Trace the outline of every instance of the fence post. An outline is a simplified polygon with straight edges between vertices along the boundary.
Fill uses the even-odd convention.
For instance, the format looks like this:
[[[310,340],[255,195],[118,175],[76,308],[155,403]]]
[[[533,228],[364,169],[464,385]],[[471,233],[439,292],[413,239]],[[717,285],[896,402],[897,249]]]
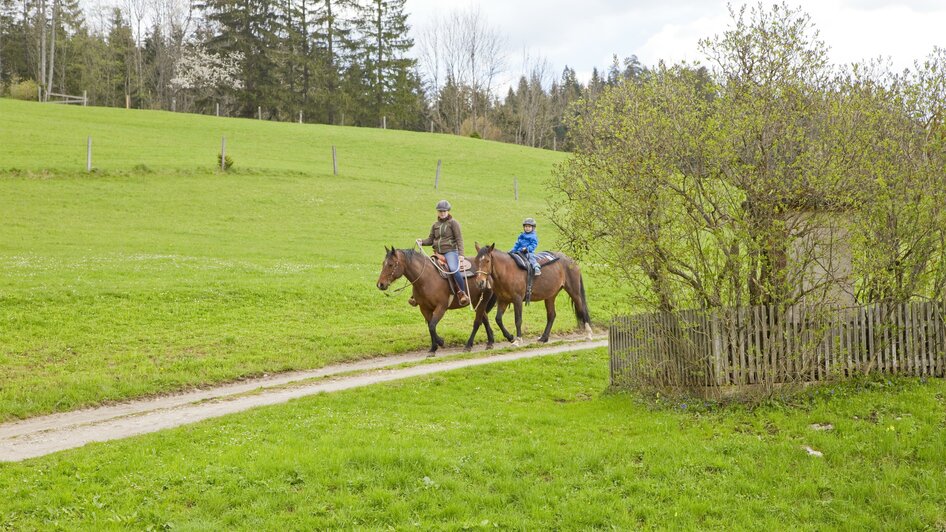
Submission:
[[[262,120],[261,110],[261,106],[258,106],[258,119],[261,120]]]
[[[518,186],[517,177],[514,176],[514,196],[516,201],[518,201],[519,197],[518,190]]]
[[[216,102],[215,105],[215,114],[218,118],[220,115],[220,109],[219,102]]]
[[[386,129],[386,116],[383,116],[382,125],[382,129]]]
[[[434,124],[432,120],[430,122],[430,132],[433,133],[434,133]]]
[[[220,163],[221,171],[226,171],[225,160],[226,162],[226,141],[225,136],[222,139],[221,148]]]
[[[172,104],[171,108],[172,112],[176,112],[176,97],[172,97]]]
[[[302,124],[303,122],[303,112],[301,111],[299,111],[299,123]]]
[[[436,172],[435,183],[435,189],[439,188],[438,187],[440,174],[441,172],[441,164],[442,160],[438,159]]]
[[[92,137],[88,135],[87,140],[87,172],[92,172]]]
[[[130,96],[131,95],[127,94],[125,96],[126,109],[130,109]]]
[[[337,176],[338,174],[337,155],[336,148],[333,144],[332,148],[333,170],[334,175]]]
[[[83,106],[87,106],[87,100],[88,102],[87,94],[87,90],[84,90],[83,93]]]

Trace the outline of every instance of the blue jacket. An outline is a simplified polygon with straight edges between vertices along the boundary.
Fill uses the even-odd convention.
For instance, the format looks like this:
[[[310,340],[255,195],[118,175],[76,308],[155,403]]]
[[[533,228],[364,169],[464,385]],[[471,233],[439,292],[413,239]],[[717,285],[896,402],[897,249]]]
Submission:
[[[517,252],[524,248],[526,248],[529,253],[534,253],[538,245],[538,238],[536,232],[534,231],[530,233],[522,232],[519,236],[511,252]]]

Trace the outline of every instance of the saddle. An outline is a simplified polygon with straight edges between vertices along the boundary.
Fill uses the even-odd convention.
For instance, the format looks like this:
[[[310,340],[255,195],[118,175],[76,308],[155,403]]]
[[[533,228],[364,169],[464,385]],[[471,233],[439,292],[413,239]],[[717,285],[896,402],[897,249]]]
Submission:
[[[527,285],[524,303],[528,304],[531,303],[532,291],[535,275],[524,253],[520,252],[510,252],[509,254],[514,260],[519,269],[526,272]],[[544,251],[533,253],[536,260],[540,267],[556,262],[560,257],[548,251]]]
[[[435,253],[430,259],[435,263],[442,278],[452,278],[453,274],[448,272],[452,271],[448,267],[446,259],[443,255]],[[465,277],[472,277],[475,273],[472,268],[472,264],[466,257],[460,256],[459,259],[459,266],[461,274]]]
[[[549,251],[535,252],[534,255],[540,267],[553,263],[559,260],[560,257]],[[514,260],[519,268],[522,270],[530,270],[531,266],[525,256],[519,252],[511,252],[510,255]]]

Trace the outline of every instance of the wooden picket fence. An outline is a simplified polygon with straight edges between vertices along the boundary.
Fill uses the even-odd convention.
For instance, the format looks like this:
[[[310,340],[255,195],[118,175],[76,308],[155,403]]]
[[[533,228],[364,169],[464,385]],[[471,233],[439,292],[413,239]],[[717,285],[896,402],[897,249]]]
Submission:
[[[780,310],[773,306],[759,306],[731,309],[693,310],[615,318],[609,329],[611,383],[616,386],[644,386],[693,390],[730,386],[814,382],[876,372],[915,376],[943,377],[946,364],[946,301],[879,304],[860,307],[829,309],[799,306]]]

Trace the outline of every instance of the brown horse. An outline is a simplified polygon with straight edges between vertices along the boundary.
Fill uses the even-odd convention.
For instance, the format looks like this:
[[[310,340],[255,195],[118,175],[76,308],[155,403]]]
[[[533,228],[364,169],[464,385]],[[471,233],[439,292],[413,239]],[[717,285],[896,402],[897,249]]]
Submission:
[[[394,281],[403,276],[411,283],[413,297],[427,322],[431,340],[430,357],[440,347],[444,346],[444,339],[437,334],[436,326],[448,310],[463,308],[469,310],[469,305],[461,307],[450,289],[447,279],[442,278],[430,259],[421,253],[407,249],[395,249],[393,246],[389,249],[385,246],[386,254],[376,287],[386,291]],[[474,308],[475,316],[473,330],[465,346],[467,350],[471,350],[477,331],[481,324],[485,327],[487,335],[487,349],[491,349],[494,342],[494,335],[486,314],[495,306],[495,299],[490,291],[481,289],[470,281],[467,293]]]
[[[495,252],[495,244],[483,247],[477,245],[476,270],[476,285],[480,290],[491,289],[495,295],[497,302],[496,322],[507,340],[513,341],[513,337],[505,328],[502,321],[503,313],[509,304],[513,304],[515,313],[516,335],[514,345],[518,345],[521,340],[522,308],[526,293],[527,281],[526,272],[519,269],[514,260],[507,252]],[[531,301],[545,301],[547,316],[546,328],[538,341],[547,342],[551,328],[556,316],[555,307],[556,296],[564,288],[572,300],[579,326],[583,326],[590,340],[592,335],[589,310],[587,305],[582,277],[579,267],[573,259],[561,253],[555,253],[559,260],[542,267],[540,276],[535,277],[531,295]]]

